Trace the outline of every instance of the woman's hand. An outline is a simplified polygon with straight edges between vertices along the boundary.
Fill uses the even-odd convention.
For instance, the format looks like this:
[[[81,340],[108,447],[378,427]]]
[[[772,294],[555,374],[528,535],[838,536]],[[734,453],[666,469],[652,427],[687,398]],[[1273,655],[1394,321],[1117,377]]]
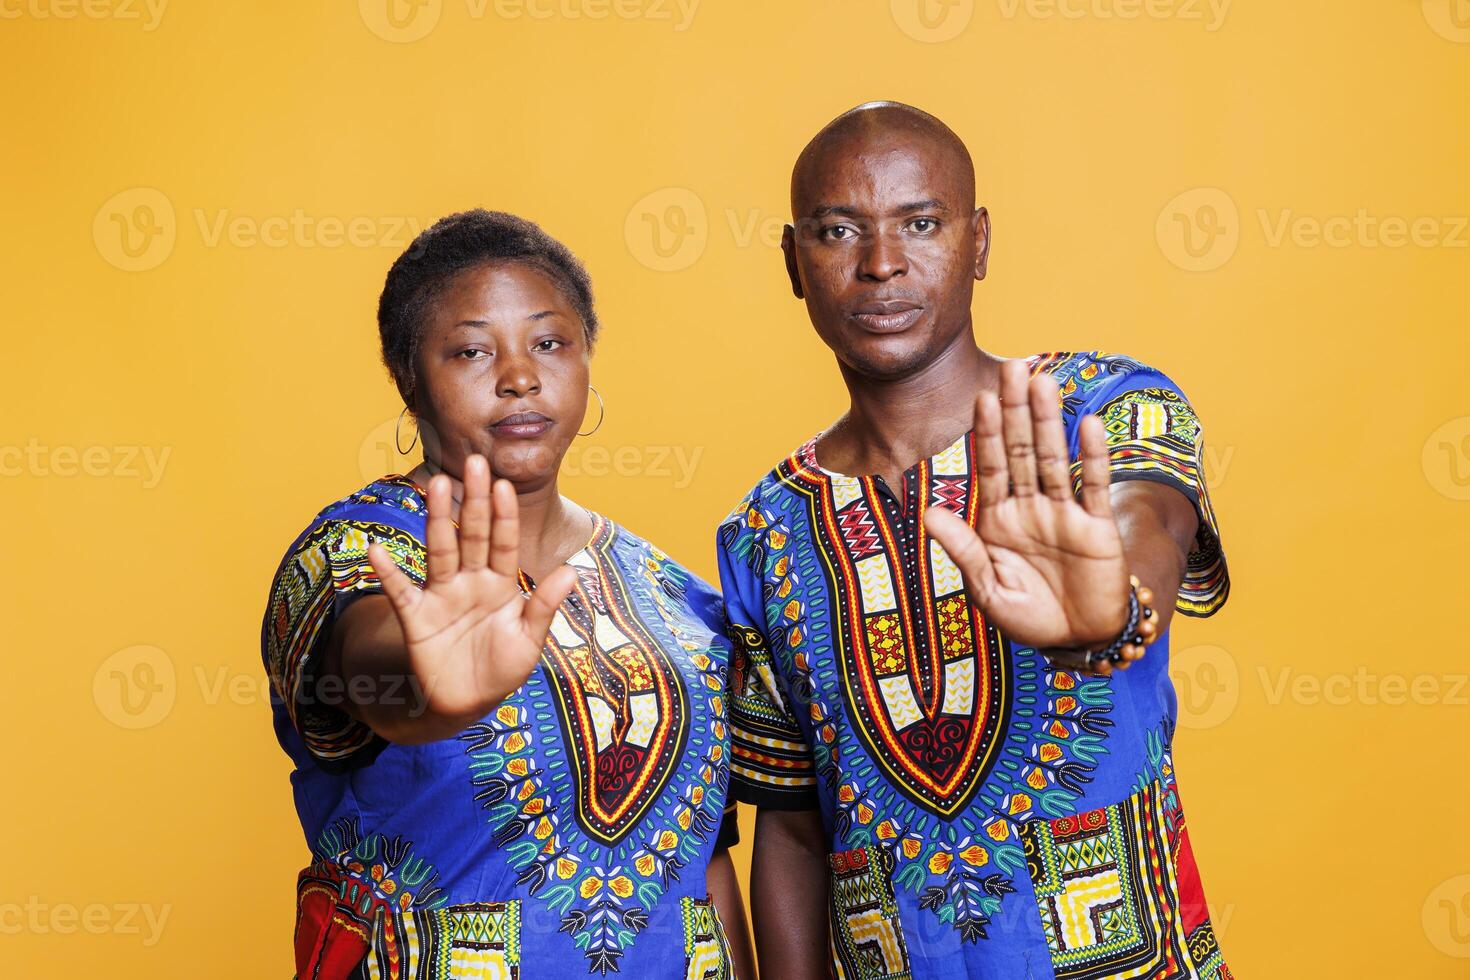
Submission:
[[[576,572],[563,565],[538,586],[528,601],[518,589],[519,528],[517,500],[513,487],[503,479],[492,486],[488,462],[479,454],[466,458],[459,529],[453,525],[450,478],[440,474],[432,478],[428,486],[427,575],[422,589],[398,568],[385,548],[373,542],[367,554],[401,627],[410,670],[417,683],[427,713],[457,729],[481,719],[527,680],[539,659],[549,627],[558,606],[575,585]]]
[[[1100,419],[1084,417],[1080,431],[1082,489],[1080,501],[1073,495],[1067,447],[1056,383],[1044,375],[1028,382],[1025,362],[1012,360],[1002,366],[1001,404],[989,391],[977,399],[975,427],[979,470],[978,528],[972,529],[959,515],[934,507],[926,512],[925,526],[960,568],[969,597],[1000,630],[1019,643],[1043,649],[1072,668],[1085,666],[1085,657],[1050,648],[1094,649],[1113,640],[1126,625],[1129,583],[1123,544],[1110,502],[1107,440]],[[1100,664],[1097,672],[1109,673],[1112,665]]]

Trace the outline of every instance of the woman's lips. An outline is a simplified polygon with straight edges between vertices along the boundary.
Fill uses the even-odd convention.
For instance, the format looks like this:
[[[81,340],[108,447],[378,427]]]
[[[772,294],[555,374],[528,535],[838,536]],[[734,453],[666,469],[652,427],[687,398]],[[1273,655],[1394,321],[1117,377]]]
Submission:
[[[850,317],[866,330],[876,333],[898,333],[913,325],[923,313],[923,307],[905,302],[883,302],[863,305],[854,310]]]
[[[498,437],[519,438],[535,438],[549,430],[554,424],[553,420],[539,413],[531,412],[529,413],[517,413],[506,417],[494,423],[490,427],[492,432]]]

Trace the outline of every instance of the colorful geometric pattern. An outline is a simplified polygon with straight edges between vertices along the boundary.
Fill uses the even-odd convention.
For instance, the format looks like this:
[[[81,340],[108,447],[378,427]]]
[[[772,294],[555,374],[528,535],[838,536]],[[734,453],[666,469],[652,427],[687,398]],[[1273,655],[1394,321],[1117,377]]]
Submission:
[[[681,899],[681,916],[684,928],[684,945],[686,961],[685,980],[731,980],[734,975],[727,938],[714,903],[710,898],[699,899],[687,896]]]
[[[356,976],[378,980],[443,980],[467,978],[478,980],[519,980],[521,967],[521,901],[485,902],[451,906],[430,912],[418,912],[386,920],[376,935],[374,946]]]
[[[779,791],[765,803],[782,808],[791,798],[806,800],[815,791],[815,774],[810,753],[778,687],[770,652],[761,633],[752,627],[732,625],[729,632],[734,644],[731,661],[730,699],[731,773],[746,785],[770,787]]]
[[[734,796],[760,806],[822,810],[831,853],[875,849],[884,856],[900,917],[912,930],[922,914],[952,930],[959,947],[941,956],[930,932],[907,943],[914,976],[1017,970],[1051,958],[1030,893],[1023,829],[1112,804],[1129,794],[1146,769],[1176,803],[1172,779],[1161,778],[1174,704],[1167,674],[1167,636],[1134,669],[1105,680],[1054,669],[1041,653],[1002,636],[969,601],[954,563],[921,530],[925,508],[944,507],[974,522],[974,438],[968,434],[904,473],[902,487],[826,471],[817,463],[815,438],[798,449],[752,490],[719,529],[720,575],[727,613],[750,655],[740,658],[732,702]],[[1070,451],[1076,456],[1079,418],[1116,402],[1109,428],[1114,480],[1153,479],[1184,489],[1200,511],[1202,528],[1190,567],[1203,566],[1218,541],[1203,479],[1167,460],[1162,448],[1189,445],[1197,459],[1200,427],[1183,397],[1165,376],[1129,358],[1093,353],[1038,355],[1030,366],[1057,379]],[[1208,921],[1177,806],[1169,805],[1165,820],[1177,828],[1179,922],[1189,938]],[[1202,590],[1187,580],[1176,601],[1182,611],[1213,612],[1229,590],[1222,557],[1213,583]],[[1112,936],[1115,915],[1097,926]],[[779,732],[779,752],[770,752],[771,732]]]
[[[579,583],[554,619],[547,644],[548,678],[558,699],[566,744],[574,749],[577,816],[583,830],[608,845],[615,845],[639,820],[662,791],[688,736],[687,695],[677,669],[624,602],[627,591],[615,564],[605,552],[601,523],[592,544],[568,562],[578,571]]]
[[[1064,818],[1028,824],[1022,834],[1031,877],[1054,970],[1059,980],[1086,980],[1133,976],[1171,980],[1218,975],[1224,963],[1207,963],[1219,953],[1207,921],[1193,933],[1206,964],[1203,972],[1194,956],[1181,911],[1180,887],[1163,804],[1164,786],[1156,781],[1121,803]]]
[[[337,708],[323,706],[308,688],[313,670],[312,658],[343,596],[367,590],[378,591],[382,588],[366,556],[370,540],[383,544],[398,564],[417,584],[424,580],[426,551],[419,540],[396,526],[373,521],[340,520],[321,523],[300,542],[275,579],[268,609],[265,648],[266,666],[276,698],[284,704],[308,749],[326,764],[343,764],[373,742],[372,731]],[[398,504],[411,511],[414,503]]]
[[[521,688],[457,738],[420,746],[391,745],[339,712],[309,713],[314,655],[333,618],[352,600],[380,588],[366,560],[367,540],[382,541],[415,582],[424,580],[423,492],[404,477],[388,477],[324,510],[289,551],[279,570],[262,632],[263,653],[281,701],[275,705],[277,734],[298,767],[294,778],[303,826],[319,840],[315,863],[301,875],[297,944],[299,976],[330,980],[352,977],[517,977],[528,954],[538,975],[608,974],[673,975],[686,966],[680,899],[703,878],[717,839],[733,842],[726,807],[729,758],[726,712],[728,647],[718,595],[655,547],[597,516],[590,544],[571,558],[579,583],[557,612],[540,664]],[[372,834],[361,833],[356,817],[369,811],[384,823]],[[725,942],[716,916],[701,934]]]
[[[1200,519],[1194,547],[1187,558],[1185,574],[1175,605],[1186,616],[1209,617],[1228,600],[1229,580],[1216,518],[1205,479],[1203,429],[1192,407],[1177,389],[1165,383],[1147,384],[1149,374],[1162,383],[1168,380],[1130,359],[1100,354],[1053,354],[1039,356],[1037,364],[1049,364],[1063,390],[1063,404],[1075,414],[1084,393],[1100,395],[1103,403],[1090,409],[1102,422],[1106,432],[1113,480],[1139,479],[1160,482],[1179,490],[1196,506]],[[1105,381],[1117,382],[1120,370],[1139,378],[1120,392],[1102,388]],[[1080,464],[1073,463],[1072,476],[1074,489],[1081,487]]]
[[[1106,682],[1052,669],[1037,651],[1007,644],[1008,656],[989,661],[1006,676],[992,688],[1011,692],[999,714],[1007,721],[1007,736],[989,735],[993,765],[966,805],[947,817],[926,800],[917,800],[892,772],[902,762],[874,754],[872,742],[850,719],[863,718],[851,682],[855,654],[842,640],[850,635],[831,596],[840,592],[823,573],[831,554],[810,516],[822,513],[816,491],[784,470],[782,489],[790,492],[804,523],[749,504],[721,529],[721,573],[727,609],[737,630],[755,620],[740,594],[766,595],[764,623],[775,642],[769,655],[775,671],[746,676],[745,697],[732,703],[737,796],[758,805],[782,808],[830,807],[838,838],[836,850],[876,845],[892,851],[895,884],[917,896],[919,906],[954,927],[966,943],[980,940],[1025,866],[1017,834],[1023,822],[1039,815],[1059,816],[1071,812],[1103,750],[1111,694]],[[742,758],[741,730],[773,714],[802,741],[789,737],[787,751],[804,759],[817,774],[817,799],[806,786],[788,790]],[[978,657],[972,646],[956,659],[941,654],[939,710],[957,708],[954,692],[972,690],[961,671]],[[757,579],[734,563],[744,557],[764,563],[766,575]],[[969,453],[961,446],[940,456],[952,466],[968,465]],[[932,602],[936,624],[944,612],[952,622],[955,602]],[[903,707],[890,694],[884,704],[899,725],[904,721]],[[969,602],[959,595],[965,620],[975,627]],[[981,698],[974,699],[969,710],[978,714]],[[801,716],[810,724],[806,737]],[[906,647],[905,679],[910,666]]]
[[[908,955],[890,874],[891,857],[882,847],[870,847],[829,855],[831,882],[830,890],[833,957],[840,977],[846,980],[908,980],[911,976]]]
[[[579,570],[579,585],[555,617],[542,667],[547,683],[523,687],[491,716],[460,735],[469,756],[476,800],[485,808],[495,841],[518,872],[517,882],[561,916],[561,927],[585,954],[590,972],[612,973],[681,869],[698,862],[719,829],[728,777],[725,676],[706,626],[690,618],[677,602],[688,576],[657,549],[643,544],[636,562],[621,552],[640,544],[600,518],[591,545],[569,562]],[[691,713],[706,721],[700,728],[683,721]],[[653,645],[654,634],[670,639]]]

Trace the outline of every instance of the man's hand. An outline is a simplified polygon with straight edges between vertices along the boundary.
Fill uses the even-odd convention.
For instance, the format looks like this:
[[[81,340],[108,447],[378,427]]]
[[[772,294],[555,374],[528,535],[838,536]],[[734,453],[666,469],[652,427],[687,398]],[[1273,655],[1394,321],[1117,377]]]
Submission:
[[[1099,419],[1084,417],[1079,432],[1082,477],[1081,502],[1072,492],[1067,445],[1056,384],[1046,375],[1029,381],[1026,363],[1015,359],[1002,365],[1001,400],[988,391],[977,398],[975,427],[979,473],[977,529],[953,513],[936,507],[926,511],[925,526],[960,568],[970,598],[999,629],[1017,642],[1040,648],[1094,648],[1110,642],[1124,628],[1130,587],[1123,543],[1112,508],[1106,435]],[[1107,674],[1112,665],[1102,664],[1096,670]]]

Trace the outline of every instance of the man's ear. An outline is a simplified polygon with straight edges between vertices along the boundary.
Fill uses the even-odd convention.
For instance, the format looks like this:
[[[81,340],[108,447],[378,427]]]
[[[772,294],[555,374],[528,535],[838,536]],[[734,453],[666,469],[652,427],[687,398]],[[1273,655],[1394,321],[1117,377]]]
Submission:
[[[976,252],[976,260],[974,276],[975,280],[979,281],[985,279],[988,263],[988,255],[991,238],[991,224],[987,209],[981,206],[975,212],[973,218],[973,230],[975,238]]]
[[[794,297],[800,299],[805,299],[801,284],[796,255],[795,229],[790,223],[783,227],[781,247],[784,255],[786,269]]]

